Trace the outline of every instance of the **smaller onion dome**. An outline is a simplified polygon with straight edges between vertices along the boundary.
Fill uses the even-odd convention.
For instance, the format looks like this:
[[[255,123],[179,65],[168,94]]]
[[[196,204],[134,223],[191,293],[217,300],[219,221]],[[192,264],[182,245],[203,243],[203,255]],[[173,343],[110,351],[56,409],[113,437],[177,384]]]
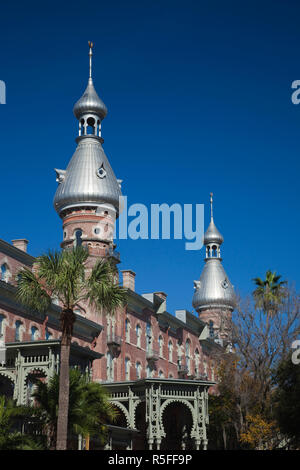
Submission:
[[[224,239],[223,237],[217,228],[212,218],[210,223],[204,235],[204,244],[206,245],[212,243],[216,243],[220,245],[223,243]]]
[[[107,109],[103,101],[99,97],[94,87],[93,82],[90,76],[87,87],[82,97],[78,100],[74,106],[73,111],[74,114],[77,119],[80,119],[81,116],[85,114],[94,114],[100,117],[101,121],[105,118],[107,114]]]
[[[93,43],[89,41],[89,78],[87,87],[83,95],[75,104],[73,110],[74,115],[78,120],[82,116],[86,114],[93,114],[97,116],[102,120],[106,117],[107,113],[107,109],[103,101],[99,97],[94,87],[92,77],[92,53]]]

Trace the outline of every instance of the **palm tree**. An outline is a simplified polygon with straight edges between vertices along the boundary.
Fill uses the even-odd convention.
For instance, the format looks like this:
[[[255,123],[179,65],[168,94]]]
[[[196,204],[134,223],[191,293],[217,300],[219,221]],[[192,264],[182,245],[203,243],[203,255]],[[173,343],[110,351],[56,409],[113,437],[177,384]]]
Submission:
[[[42,446],[36,442],[29,436],[18,431],[16,425],[27,417],[31,417],[32,411],[29,407],[21,406],[17,406],[13,399],[7,399],[3,394],[0,398],[0,450],[41,450]]]
[[[59,396],[56,450],[65,450],[67,445],[69,389],[69,368],[70,346],[73,332],[73,328],[76,318],[74,309],[80,306],[80,302],[85,302],[98,311],[114,313],[117,308],[123,306],[126,301],[126,291],[114,282],[117,270],[115,266],[106,259],[100,259],[87,275],[86,264],[89,255],[87,250],[80,245],[70,250],[50,252],[37,258],[32,270],[24,267],[19,274],[17,295],[19,300],[29,308],[42,312],[46,312],[54,298],[58,299],[61,307],[60,319],[62,332],[61,340]]]
[[[267,317],[274,315],[276,311],[278,306],[282,301],[285,295],[283,287],[287,282],[285,281],[279,281],[282,275],[276,275],[276,272],[271,272],[269,269],[266,273],[265,281],[258,277],[253,279],[254,282],[257,286],[253,293],[254,298],[256,302],[256,307],[262,309],[267,315]]]
[[[76,369],[70,369],[69,374],[69,381],[70,385],[69,390],[68,427],[69,435],[73,434],[85,436],[91,435],[96,437],[103,442],[105,437],[105,430],[104,423],[109,423],[114,421],[118,414],[113,406],[108,400],[108,395],[104,388],[99,384],[95,382],[89,382],[86,376]],[[56,373],[47,384],[37,379],[35,383],[35,390],[33,394],[36,404],[35,412],[43,424],[44,429],[47,435],[49,448],[53,449],[55,445],[57,430],[57,416],[59,397],[59,377]]]

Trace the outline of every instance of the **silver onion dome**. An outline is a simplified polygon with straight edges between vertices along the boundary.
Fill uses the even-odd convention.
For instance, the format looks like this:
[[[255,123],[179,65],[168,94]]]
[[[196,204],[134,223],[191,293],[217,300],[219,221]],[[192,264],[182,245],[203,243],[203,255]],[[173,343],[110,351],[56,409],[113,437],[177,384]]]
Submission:
[[[212,218],[211,221],[204,235],[204,244],[206,245],[210,243],[216,243],[220,245],[223,243],[224,239],[223,237],[217,228]]]
[[[78,100],[74,106],[73,111],[74,114],[77,119],[86,114],[93,114],[99,116],[103,120],[107,114],[107,109],[103,101],[99,97],[94,87],[93,82],[90,76],[87,87],[82,97]]]
[[[92,81],[92,50],[93,44],[89,41],[89,80],[88,85],[84,94],[74,106],[74,114],[79,120],[79,136],[76,140],[78,144],[77,148],[65,171],[56,169],[57,181],[59,184],[54,197],[54,204],[55,210],[59,213],[64,210],[73,207],[86,206],[113,205],[118,215],[119,209],[119,198],[121,194],[120,184],[115,175],[105,154],[102,146],[103,140],[101,136],[101,121],[105,116],[107,112],[106,106],[98,96]]]
[[[192,304],[196,310],[202,310],[210,308],[225,308],[233,310],[235,307],[235,293],[233,287],[228,278],[220,260],[216,258],[210,258],[212,259],[207,259],[199,281],[194,281],[195,289]]]
[[[92,55],[93,43],[89,41],[89,78],[87,87],[83,95],[74,105],[73,112],[76,118],[79,119],[83,116],[90,114],[95,115],[101,119],[99,120],[103,120],[107,114],[107,109],[105,105],[98,95],[94,87],[92,77]]]
[[[95,206],[106,203],[113,205],[118,213],[119,207],[119,196],[121,196],[121,192],[119,183],[113,171],[105,154],[99,138],[92,136],[78,137],[79,142],[76,150],[68,165],[66,170],[55,170],[57,175],[57,181],[59,185],[56,191],[54,199],[54,204],[55,210],[59,213],[63,210],[71,207],[86,206]]]
[[[199,281],[194,281],[195,290],[192,303],[194,308],[198,311],[204,310],[210,308],[225,308],[233,310],[235,307],[235,293],[232,285],[229,280],[223,267],[220,251],[220,246],[224,241],[223,237],[215,226],[213,218],[213,205],[212,192],[210,196],[211,210],[211,220],[208,228],[204,236],[204,243],[206,251],[205,265],[204,267]]]

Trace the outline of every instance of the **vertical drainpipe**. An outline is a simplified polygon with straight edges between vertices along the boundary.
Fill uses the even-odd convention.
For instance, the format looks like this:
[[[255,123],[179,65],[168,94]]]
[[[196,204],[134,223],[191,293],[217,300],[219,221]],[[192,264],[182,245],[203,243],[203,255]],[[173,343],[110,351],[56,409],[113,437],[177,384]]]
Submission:
[[[169,341],[168,342],[169,338],[169,332],[170,324],[167,328],[167,339],[166,343],[167,349],[167,356],[166,354],[167,360],[167,374],[166,372],[167,377],[166,377],[168,380],[169,372],[169,352],[168,348],[169,344],[168,345]]]
[[[121,372],[124,371],[121,375],[122,375],[124,382],[126,379],[125,362],[125,354],[126,336],[126,326],[127,308],[127,304],[125,307],[125,311],[123,329],[123,335],[124,340],[123,347],[123,352],[122,357],[123,355],[123,361],[121,369]]]

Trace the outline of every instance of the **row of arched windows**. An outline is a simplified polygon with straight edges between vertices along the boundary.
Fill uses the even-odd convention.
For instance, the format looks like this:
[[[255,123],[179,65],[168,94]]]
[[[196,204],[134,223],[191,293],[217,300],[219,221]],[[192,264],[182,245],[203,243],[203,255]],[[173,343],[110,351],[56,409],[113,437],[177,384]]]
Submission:
[[[130,380],[130,370],[131,364],[130,360],[127,356],[125,359],[125,380]],[[141,364],[138,360],[135,364],[135,379],[141,379],[142,377],[142,366]],[[146,371],[146,378],[149,378],[153,376],[153,369],[148,365],[147,364]],[[161,370],[159,370],[158,375],[158,377],[163,378],[164,378],[164,372]],[[169,377],[172,378],[172,374],[170,374]]]
[[[14,325],[15,329],[14,340],[15,342],[19,342],[22,341],[22,332],[24,331],[23,322],[20,320],[16,320]],[[39,339],[40,338],[40,334],[39,330],[36,326],[32,326],[30,329],[30,339],[31,341],[35,341]],[[0,314],[0,337],[5,334],[4,333],[4,323],[6,318],[4,314]],[[52,334],[46,326],[45,336],[46,340],[50,340],[52,338]]]

